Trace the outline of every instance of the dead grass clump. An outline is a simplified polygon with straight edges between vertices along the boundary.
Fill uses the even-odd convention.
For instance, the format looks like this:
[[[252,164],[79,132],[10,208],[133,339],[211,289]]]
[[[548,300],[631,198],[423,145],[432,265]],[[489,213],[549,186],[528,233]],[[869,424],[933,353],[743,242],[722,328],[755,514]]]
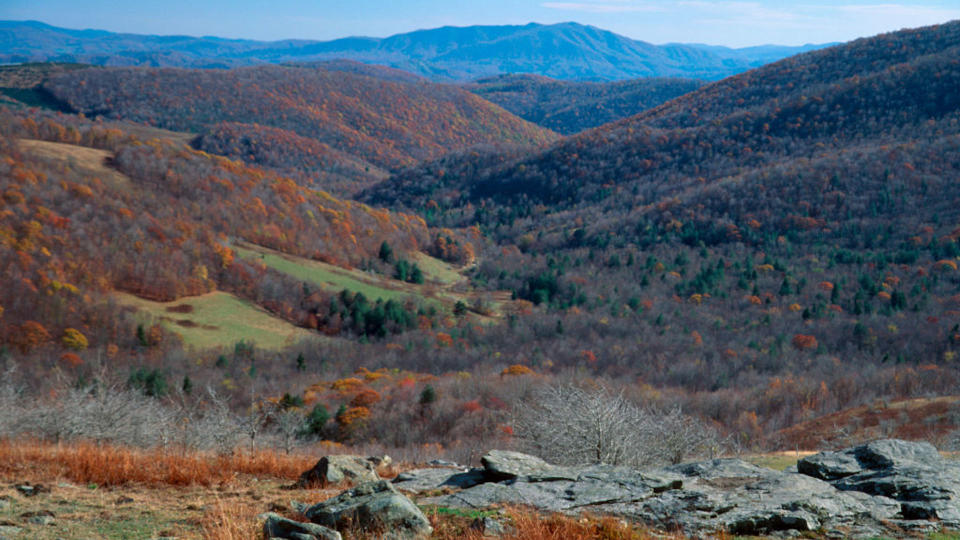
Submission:
[[[204,540],[252,540],[262,536],[256,516],[264,511],[262,507],[252,502],[234,501],[226,502],[222,500],[217,500],[204,515],[200,522]]]
[[[189,304],[178,304],[180,305],[166,307],[165,311],[173,313],[188,314],[194,312],[194,306]]]
[[[579,517],[573,517],[560,514],[545,515],[535,510],[519,508],[508,508],[501,512],[501,518],[496,518],[505,524],[507,532],[502,538],[509,540],[637,540],[668,539],[681,540],[686,537],[679,535],[665,535],[661,533],[654,534],[636,525],[614,517],[597,517],[586,515]],[[484,537],[482,533],[471,528],[473,521],[485,513],[450,511],[441,513],[436,511],[428,515],[434,530],[433,538],[441,540],[479,540]]]
[[[60,444],[35,441],[5,441],[0,441],[0,475],[10,477],[28,474],[35,478],[50,480],[65,478],[77,483],[113,486],[136,484],[151,486],[223,485],[242,474],[291,479],[298,478],[300,473],[311,466],[316,458],[300,455],[287,455],[265,451],[221,456],[200,452],[180,452],[167,449],[144,450],[86,442],[75,442]]]
[[[514,511],[509,513],[514,530],[504,537],[510,540],[637,540],[648,540],[654,537],[648,533],[635,528],[628,523],[612,517],[597,518],[589,517],[575,518],[558,514],[547,516],[539,515],[535,512]]]
[[[312,456],[297,454],[286,454],[270,451],[259,451],[251,453],[243,452],[224,456],[216,457],[217,466],[231,471],[237,474],[246,474],[260,476],[269,476],[278,478],[294,480],[299,478],[302,473],[315,465],[318,459],[316,456]]]

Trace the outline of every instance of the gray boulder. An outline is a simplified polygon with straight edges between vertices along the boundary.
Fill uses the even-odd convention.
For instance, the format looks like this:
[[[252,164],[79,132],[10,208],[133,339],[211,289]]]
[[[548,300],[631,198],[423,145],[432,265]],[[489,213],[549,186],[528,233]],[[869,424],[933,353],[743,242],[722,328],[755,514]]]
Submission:
[[[849,454],[834,452],[823,452],[804,458],[797,463],[797,471],[802,474],[828,481],[842,478],[856,474],[863,469],[855,457]]]
[[[356,483],[375,481],[380,478],[373,463],[368,458],[354,455],[333,455],[322,457],[313,468],[301,474],[296,486],[305,487],[320,484],[318,485],[338,484],[344,481],[350,481]]]
[[[797,467],[801,473],[827,480],[837,489],[844,492],[857,492],[881,501],[887,501],[900,507],[892,515],[889,511],[891,504],[883,506],[888,519],[900,522],[914,522],[907,529],[927,528],[917,521],[939,522],[943,527],[954,528],[960,526],[960,464],[945,460],[930,443],[889,439],[876,441],[837,453],[825,452],[801,460]]]
[[[268,513],[263,515],[264,519],[263,531],[266,538],[279,538],[291,540],[342,540],[340,533],[323,526],[311,523],[304,523],[291,520],[283,517],[275,513]]]
[[[487,537],[499,537],[504,536],[507,532],[506,528],[501,521],[492,517],[478,517],[473,520],[470,527],[471,530],[476,531]]]
[[[491,480],[495,481],[508,480],[520,477],[536,476],[541,477],[548,476],[560,472],[561,468],[546,462],[540,458],[519,452],[500,450],[493,450],[484,455],[481,459],[485,475]]]
[[[363,484],[342,493],[338,496],[310,507],[304,513],[312,522],[339,530],[349,529],[384,538],[426,538],[432,533],[432,529],[426,517],[412,501],[397,491],[390,482],[383,480]]]

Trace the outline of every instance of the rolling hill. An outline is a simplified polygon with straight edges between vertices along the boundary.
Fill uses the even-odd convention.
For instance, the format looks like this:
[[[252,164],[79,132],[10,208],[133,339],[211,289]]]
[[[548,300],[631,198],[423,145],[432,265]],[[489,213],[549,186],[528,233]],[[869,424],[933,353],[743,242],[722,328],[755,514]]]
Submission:
[[[531,75],[503,75],[479,80],[464,86],[470,91],[490,101],[527,120],[562,134],[569,135],[634,115],[697,89],[706,83],[689,79],[667,79],[653,78],[604,83],[564,81]]]
[[[946,382],[960,380],[955,364],[960,336],[960,196],[960,99],[954,89],[960,84],[960,22],[876,36],[797,56],[708,85],[635,116],[580,133],[536,151],[464,151],[400,172],[363,195],[366,202],[417,212],[434,226],[474,225],[498,243],[499,251],[489,250],[473,278],[531,301],[544,312],[522,348],[528,356],[540,351],[556,365],[590,366],[678,396],[685,410],[699,410],[751,440],[816,416],[862,405],[877,397],[902,399],[956,393]]]
[[[561,139],[460,88],[441,87],[398,72],[342,62],[316,66],[265,66],[214,71],[144,68],[95,68],[52,74],[43,87],[55,99],[87,116],[23,108],[4,112],[0,122],[0,261],[8,286],[0,289],[0,340],[37,381],[60,369],[91,376],[105,354],[111,366],[160,368],[230,391],[240,411],[258,388],[294,398],[307,390],[298,374],[309,369],[334,382],[389,373],[400,404],[374,410],[436,420],[437,441],[473,445],[495,432],[509,437],[513,426],[497,423],[476,430],[459,422],[484,409],[509,414],[533,384],[570,382],[620,391],[638,403],[699,416],[744,447],[777,444],[771,433],[874,402],[954,395],[960,380],[960,98],[960,22],[889,34],[803,54],[699,88],[641,113]],[[290,325],[345,337],[269,353],[235,341],[234,350],[192,357],[172,344],[177,327],[245,334],[211,318],[234,309],[261,332],[290,331]],[[327,171],[334,183],[362,172],[394,175],[363,193],[362,201],[390,207],[378,209],[310,188],[294,178],[183,144],[185,130],[200,134],[194,145],[278,169]],[[138,303],[162,322],[141,323],[109,299],[118,291],[151,301]],[[893,430],[886,411],[851,415]],[[379,433],[396,431],[397,416],[369,418]],[[438,404],[454,396],[486,396],[469,406]],[[446,372],[454,383],[421,395]],[[401,370],[430,374],[401,384]],[[822,433],[825,425],[807,423],[800,435]],[[135,128],[130,120],[173,129]],[[260,324],[264,313],[285,325]],[[952,420],[931,431],[945,436]],[[474,317],[491,309],[503,318]],[[73,329],[90,342],[84,350]]]
[[[346,69],[342,62],[330,68],[267,66],[229,70],[188,70],[168,68],[94,68],[53,75],[41,87],[55,98],[87,116],[144,123],[158,127],[201,135],[195,143],[198,148],[291,173],[312,185],[347,193],[383,176],[382,170],[391,170],[469,146],[494,143],[537,145],[557,139],[554,133],[522,120],[460,88],[424,82],[400,82],[394,71],[383,68]],[[378,77],[367,75],[376,70]]]
[[[447,27],[417,31],[383,38],[351,37],[326,42],[295,40],[272,42],[181,36],[146,36],[91,30],[72,30],[54,27],[33,21],[0,21],[0,62],[58,61],[106,65],[220,68],[269,63],[307,62],[320,60],[347,59],[393,67],[438,81],[463,81],[505,73],[529,73],[561,79],[596,80],[618,80],[645,77],[679,77],[705,79],[718,79],[788,56],[821,47],[815,44],[799,47],[766,46],[737,49],[700,45],[670,44],[658,46],[635,40],[593,27],[572,23],[548,25]]]
[[[375,258],[385,241],[401,254],[431,248],[432,234],[419,218],[391,214],[300,186],[288,178],[232,160],[189,149],[177,141],[155,138],[144,141],[108,124],[67,116],[2,111],[5,130],[0,143],[2,191],[0,206],[0,265],[9,285],[0,294],[3,341],[25,353],[59,338],[70,327],[80,332],[91,346],[106,346],[108,342],[124,348],[136,343],[133,331],[120,331],[130,320],[111,307],[111,294],[116,290],[158,303],[223,291],[242,298],[230,305],[257,304],[259,311],[249,310],[252,327],[272,327],[292,335],[292,325],[317,329],[317,322],[307,323],[328,297],[306,290],[296,278],[240,258],[234,244],[243,241],[307,258],[350,267]],[[200,326],[229,327],[237,335],[243,330],[212,320],[208,313]],[[139,337],[142,344],[162,337]],[[273,324],[266,320],[271,316],[283,320]]]
[[[634,227],[648,219],[664,226],[676,218],[692,227],[720,224],[772,234],[796,233],[795,223],[810,217],[818,224],[807,228],[846,244],[853,242],[843,224],[887,226],[892,218],[903,234],[938,215],[938,234],[949,234],[959,219],[951,185],[955,162],[960,101],[953,89],[960,81],[956,55],[960,48],[960,22],[942,26],[884,35],[790,58],[707,86],[638,115],[563,140],[539,152],[484,164],[485,157],[440,165],[429,165],[401,174],[396,184],[418,183],[419,199],[406,197],[403,189],[393,190],[388,180],[369,199],[384,202],[396,200],[416,209],[440,192],[453,207],[485,201],[511,206],[546,205],[547,213],[563,211],[590,217],[591,229]],[[759,228],[748,225],[755,218],[762,224]]]

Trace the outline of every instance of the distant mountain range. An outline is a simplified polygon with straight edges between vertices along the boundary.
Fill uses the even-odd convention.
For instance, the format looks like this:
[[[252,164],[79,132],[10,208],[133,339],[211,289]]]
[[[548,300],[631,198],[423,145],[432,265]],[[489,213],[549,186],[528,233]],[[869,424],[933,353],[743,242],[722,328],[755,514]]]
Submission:
[[[352,37],[329,41],[288,40],[268,42],[207,37],[135,35],[95,30],[64,29],[34,21],[0,21],[0,62],[11,63],[46,61],[88,63],[97,65],[220,68],[271,63],[307,62],[320,60],[347,59],[397,68],[437,81],[464,81],[506,73],[526,73],[567,80],[621,80],[648,77],[677,77],[713,80],[723,78],[802,52],[818,49],[828,45],[780,46],[772,45],[735,49],[697,44],[653,45],[590,26],[573,23],[547,25],[446,27],[412,32],[384,38]]]

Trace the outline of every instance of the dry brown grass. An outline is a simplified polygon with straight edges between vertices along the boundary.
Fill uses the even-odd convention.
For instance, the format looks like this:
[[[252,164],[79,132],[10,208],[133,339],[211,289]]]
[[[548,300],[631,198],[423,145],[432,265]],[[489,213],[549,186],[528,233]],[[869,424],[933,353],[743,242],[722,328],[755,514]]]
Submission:
[[[236,453],[228,457],[196,452],[178,452],[164,449],[144,450],[82,442],[59,444],[35,441],[5,441],[0,441],[0,476],[10,478],[27,476],[45,481],[64,479],[79,483],[112,486],[136,484],[147,486],[184,486],[195,485],[206,486],[225,485],[240,475],[266,476],[293,480],[316,463],[316,457],[301,455],[286,455],[274,452]]]
[[[39,441],[4,441],[0,441],[0,481],[40,483],[53,487],[51,493],[28,499],[18,497],[12,487],[1,494],[16,501],[13,517],[26,510],[58,508],[58,526],[46,528],[25,524],[29,536],[44,540],[63,537],[126,538],[145,530],[154,536],[165,531],[182,538],[203,538],[211,540],[251,540],[260,538],[261,530],[257,515],[272,510],[293,519],[304,519],[293,513],[288,504],[291,498],[309,505],[331,498],[347,487],[343,485],[319,489],[290,489],[285,486],[314,465],[317,457],[264,452],[219,456],[204,453],[133,449],[85,442],[58,445]],[[501,510],[502,520],[508,527],[507,540],[632,540],[683,538],[679,535],[663,535],[613,517],[546,515],[526,508],[510,507]],[[434,512],[428,515],[435,530],[433,538],[441,540],[481,540],[482,534],[469,528],[478,513]],[[389,477],[406,468],[402,463],[381,468],[380,475]],[[358,538],[346,532],[345,539]]]
[[[507,526],[507,534],[501,537],[505,540],[664,540],[672,539],[679,540],[687,538],[680,534],[669,534],[651,531],[645,528],[614,517],[601,517],[586,515],[575,517],[558,514],[544,514],[534,509],[511,507],[502,510],[498,519]],[[479,540],[485,538],[481,532],[470,529],[474,518],[468,515],[442,515],[434,513],[428,516],[434,529],[432,538],[442,540]]]
[[[647,531],[625,521],[611,517],[595,517],[587,516],[576,518],[557,514],[555,515],[543,516],[531,511],[513,511],[508,513],[511,523],[515,530],[503,538],[510,540],[641,540],[671,538],[675,537],[660,534],[654,535]],[[676,535],[677,540],[684,537]]]
[[[19,140],[20,147],[26,152],[35,156],[71,165],[82,170],[116,188],[123,189],[129,189],[132,185],[130,179],[106,164],[113,154],[107,151],[70,144],[28,139]]]
[[[207,540],[251,540],[261,537],[256,516],[264,511],[262,506],[251,501],[239,502],[234,501],[228,502],[218,499],[205,514],[201,521],[202,537]]]

